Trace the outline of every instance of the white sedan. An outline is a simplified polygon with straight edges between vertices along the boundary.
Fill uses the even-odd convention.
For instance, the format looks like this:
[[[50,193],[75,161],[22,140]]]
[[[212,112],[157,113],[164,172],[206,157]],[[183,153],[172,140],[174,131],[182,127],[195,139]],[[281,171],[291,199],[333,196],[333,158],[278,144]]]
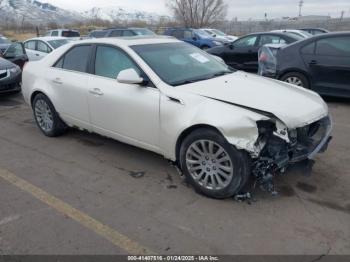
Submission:
[[[41,61],[27,64],[23,73],[23,84],[22,89],[25,100],[33,109],[36,122],[43,134],[50,137],[62,135],[68,127],[75,127],[100,134],[162,155],[177,164],[194,187],[203,194],[216,198],[226,198],[238,193],[247,182],[250,176],[254,177],[261,186],[268,190],[273,190],[272,178],[279,173],[283,173],[291,163],[313,159],[316,154],[325,150],[330,139],[331,123],[326,104],[318,94],[299,87],[239,71],[234,71],[216,58],[191,45],[172,38],[160,37],[132,37],[128,38],[93,39],[69,44],[53,52]]]
[[[66,38],[62,37],[40,37],[36,38],[30,39],[24,42],[24,44],[29,61],[35,61],[40,60],[55,49],[70,42],[70,40]]]

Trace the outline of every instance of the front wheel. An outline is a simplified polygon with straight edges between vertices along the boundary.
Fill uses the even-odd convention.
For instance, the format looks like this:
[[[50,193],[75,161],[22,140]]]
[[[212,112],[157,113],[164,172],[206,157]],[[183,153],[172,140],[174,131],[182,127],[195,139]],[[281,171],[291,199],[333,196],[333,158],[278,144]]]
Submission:
[[[239,192],[246,184],[250,175],[250,166],[247,154],[238,150],[228,143],[224,137],[216,131],[209,129],[200,129],[187,136],[182,144],[180,151],[180,161],[181,167],[189,183],[199,192],[209,197],[221,199],[231,197]]]

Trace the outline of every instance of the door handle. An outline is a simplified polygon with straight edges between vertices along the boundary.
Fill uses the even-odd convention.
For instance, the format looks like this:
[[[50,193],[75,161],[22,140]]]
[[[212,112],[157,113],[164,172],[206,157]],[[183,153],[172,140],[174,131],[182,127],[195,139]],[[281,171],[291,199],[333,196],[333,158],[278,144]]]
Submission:
[[[40,56],[40,54],[35,54],[36,56]]]
[[[311,60],[309,64],[312,65],[317,65],[319,63],[315,60]]]
[[[51,81],[54,83],[60,85],[64,84],[63,83],[60,78],[55,78],[55,79]]]
[[[89,93],[94,94],[92,95],[102,96],[104,93],[98,88],[94,88],[90,90],[89,89]]]

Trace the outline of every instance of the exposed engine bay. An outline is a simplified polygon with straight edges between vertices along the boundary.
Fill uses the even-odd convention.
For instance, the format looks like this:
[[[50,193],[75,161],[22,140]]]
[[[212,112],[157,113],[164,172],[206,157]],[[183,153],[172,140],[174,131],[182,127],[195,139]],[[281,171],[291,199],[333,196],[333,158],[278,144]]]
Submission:
[[[332,138],[330,135],[332,128],[332,123],[331,118],[328,116],[309,125],[292,130],[282,131],[282,135],[288,135],[288,139],[281,137],[281,133],[277,133],[276,124],[272,121],[260,121],[257,123],[259,132],[259,137],[255,145],[262,148],[258,157],[253,160],[253,174],[256,179],[256,183],[264,190],[270,192],[275,193],[275,189],[273,179],[276,175],[284,173],[287,169],[290,166],[297,163],[304,165],[305,171],[307,172],[311,170],[313,163],[313,159],[316,154],[324,152],[327,148],[329,143]],[[288,134],[284,134],[284,132],[288,132]]]

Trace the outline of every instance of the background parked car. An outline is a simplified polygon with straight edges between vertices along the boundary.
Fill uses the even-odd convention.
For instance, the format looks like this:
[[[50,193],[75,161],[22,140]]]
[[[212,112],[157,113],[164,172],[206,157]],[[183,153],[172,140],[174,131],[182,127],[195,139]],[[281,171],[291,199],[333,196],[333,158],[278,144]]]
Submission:
[[[56,30],[51,30],[46,33],[45,36],[52,37],[61,37],[76,38],[80,38],[80,34],[79,31],[75,30],[67,29],[54,29]]]
[[[152,36],[156,35],[154,32],[146,28],[107,28],[109,29],[97,30],[90,32],[89,37],[92,38],[115,37],[128,37],[126,36],[148,35]]]
[[[294,44],[280,48],[277,53],[275,78],[300,86],[311,89],[323,95],[339,96],[350,97],[350,32],[344,32],[342,33],[337,33],[321,34]]]
[[[285,30],[274,30],[270,32],[277,32],[293,34],[298,36],[302,38],[308,38],[313,36],[313,35],[305,31],[301,30],[283,29]]]
[[[213,37],[231,42],[232,42],[238,39],[238,36],[228,35],[221,31],[216,29],[206,28],[204,28],[200,30],[203,30],[209,34]]]
[[[289,44],[301,40],[302,38],[295,35],[289,33],[269,32],[263,33],[257,33],[248,35],[243,37],[228,45],[223,46],[214,48],[207,50],[210,54],[215,55],[220,57],[230,66],[237,69],[257,73],[258,71],[258,52],[261,47],[267,44]]]
[[[30,61],[36,61],[41,59],[51,52],[55,49],[70,42],[69,38],[57,37],[39,37],[41,38],[36,38],[30,39],[24,42],[24,44],[28,57]]]
[[[26,61],[27,61],[26,57],[25,50],[22,43],[14,43],[9,46],[4,54],[0,54],[0,93],[16,92],[21,90],[21,69]]]
[[[4,53],[9,46],[10,46],[12,42],[9,39],[4,36],[0,34],[0,53]]]
[[[329,33],[329,31],[325,29],[319,28],[302,28],[304,29],[299,29],[301,30],[309,33],[313,35],[323,34],[325,33]]]
[[[229,43],[229,41],[216,38],[202,30],[198,29],[184,28],[170,28],[170,29],[165,30],[164,35],[172,36],[178,39],[186,42],[205,50],[213,47],[222,46],[225,44]]]

